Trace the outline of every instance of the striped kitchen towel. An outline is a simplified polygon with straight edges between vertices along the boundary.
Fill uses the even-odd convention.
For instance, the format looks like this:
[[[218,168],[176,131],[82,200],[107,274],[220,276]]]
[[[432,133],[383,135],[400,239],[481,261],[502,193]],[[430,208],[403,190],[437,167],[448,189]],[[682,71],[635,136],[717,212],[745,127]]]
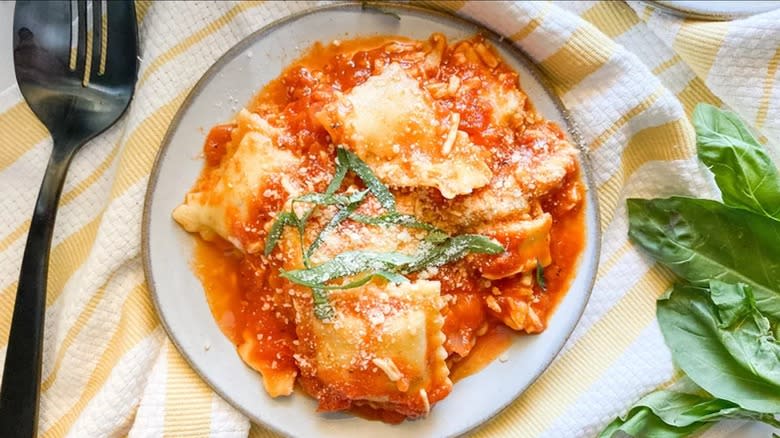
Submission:
[[[777,77],[780,54],[780,10],[733,22],[711,23],[672,18],[643,3],[601,2],[472,2],[429,2],[482,23],[507,37],[529,54],[547,76],[580,128],[586,144],[601,205],[602,251],[597,280],[590,303],[564,350],[537,382],[501,414],[473,433],[477,436],[592,436],[645,392],[674,379],[674,370],[655,321],[655,299],[673,280],[672,274],[629,244],[624,199],[628,196],[652,197],[681,193],[714,198],[717,194],[695,156],[694,133],[688,118],[698,101],[730,107],[755,126],[770,144],[780,144],[780,81]],[[215,394],[192,371],[166,337],[152,306],[140,262],[140,228],[143,199],[153,160],[170,121],[197,79],[218,57],[250,33],[279,18],[314,6],[309,2],[202,2],[138,1],[142,55],[137,94],[127,114],[117,125],[90,143],[75,157],[63,194],[54,236],[47,302],[40,436],[269,436],[273,434],[249,421]],[[17,88],[0,93],[0,343],[0,359],[4,358],[18,273],[29,219],[51,146],[51,138],[24,103]],[[732,424],[707,432],[713,436],[728,433]]]

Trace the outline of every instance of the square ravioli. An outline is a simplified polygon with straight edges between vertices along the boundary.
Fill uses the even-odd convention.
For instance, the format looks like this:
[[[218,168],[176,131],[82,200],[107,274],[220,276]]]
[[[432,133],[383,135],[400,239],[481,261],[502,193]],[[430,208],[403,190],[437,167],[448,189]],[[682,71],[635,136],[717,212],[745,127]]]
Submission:
[[[312,312],[310,299],[299,299],[295,301],[298,318],[297,329],[300,344],[295,357],[301,373],[301,381],[304,388],[318,399],[322,411],[347,409],[353,405],[367,405],[374,408],[398,412],[410,418],[427,415],[432,404],[446,396],[451,390],[442,330],[443,318],[440,311],[444,303],[440,295],[440,284],[435,281],[420,280],[412,283],[378,285],[374,282],[360,288],[330,292],[330,301],[336,315],[325,321],[317,319]]]
[[[374,170],[379,178],[387,184],[400,187],[435,187],[447,198],[469,193],[489,182],[492,174],[484,159],[484,153],[472,143],[466,133],[458,129],[460,118],[457,112],[443,118],[437,115],[427,92],[397,64],[389,64],[378,76],[373,76],[347,93],[338,95],[336,102],[326,106],[318,116],[334,140],[352,150]]]

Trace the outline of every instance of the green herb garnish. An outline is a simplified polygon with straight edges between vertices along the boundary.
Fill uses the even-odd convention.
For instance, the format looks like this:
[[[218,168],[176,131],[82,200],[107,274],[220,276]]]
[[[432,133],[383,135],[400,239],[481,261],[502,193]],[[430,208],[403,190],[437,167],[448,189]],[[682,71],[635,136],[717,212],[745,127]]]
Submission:
[[[774,416],[780,414],[780,241],[780,173],[747,127],[737,116],[708,105],[699,105],[693,114],[699,159],[709,167],[721,192],[723,202],[683,197],[663,199],[631,199],[627,200],[630,239],[683,279],[657,300],[658,323],[674,362],[685,374],[686,388],[652,392],[637,402],[624,417],[616,419],[603,430],[600,437],[627,436],[684,437],[700,431],[722,419],[749,419],[780,427]]]
[[[366,224],[382,226],[396,225],[400,225],[416,229],[420,229],[428,231],[442,231],[433,225],[419,220],[415,217],[411,215],[401,213],[394,211],[393,211],[377,216],[371,216],[359,214],[352,214],[349,218],[355,221]]]
[[[543,291],[547,291],[546,282],[544,276],[544,268],[539,260],[537,258],[536,265],[536,281],[537,283]]]
[[[297,284],[309,287],[313,290],[315,316],[323,320],[332,317],[334,312],[328,301],[326,291],[336,289],[341,290],[359,287],[376,278],[381,278],[393,283],[401,283],[409,280],[403,275],[418,272],[430,267],[436,267],[456,261],[471,253],[498,254],[505,250],[500,244],[484,236],[471,234],[455,236],[450,236],[444,231],[411,215],[397,212],[395,198],[388,188],[376,177],[368,166],[353,153],[338,147],[335,175],[324,193],[308,193],[291,200],[291,211],[280,213],[271,228],[265,246],[265,254],[269,255],[277,244],[286,226],[296,227],[299,235],[304,268],[283,272],[281,276]],[[326,236],[347,219],[366,224],[381,226],[397,225],[428,231],[415,254],[411,255],[394,252],[352,251],[338,254],[332,259],[313,267],[310,257],[322,244]],[[317,206],[339,206],[337,211],[320,231],[309,246],[305,248],[304,240],[306,224]],[[348,194],[336,194],[350,170],[366,185],[366,190]],[[386,211],[378,216],[363,215],[355,212],[370,192]],[[295,212],[296,202],[315,205],[299,217]],[[364,274],[359,278],[340,284],[336,284],[339,279]]]
[[[292,212],[283,212],[278,214],[274,223],[273,223],[265,242],[264,255],[267,256],[271,254],[282,234],[286,226],[297,226],[298,222],[298,217]]]
[[[414,261],[413,257],[405,254],[393,252],[349,251],[337,255],[332,259],[312,268],[287,271],[280,275],[295,283],[313,288],[326,286],[332,280],[364,272],[375,271],[394,271]]]
[[[421,244],[420,249],[412,262],[403,267],[402,272],[408,274],[421,271],[428,268],[441,266],[458,260],[470,253],[495,254],[501,253],[505,251],[504,247],[491,239],[481,235],[468,234],[451,237],[439,243],[435,244],[428,242]]]
[[[362,181],[368,189],[374,196],[382,207],[389,212],[395,211],[396,205],[395,198],[389,190],[374,174],[365,162],[364,162],[355,154],[342,148],[340,149],[346,157],[348,161],[350,170],[356,174]]]

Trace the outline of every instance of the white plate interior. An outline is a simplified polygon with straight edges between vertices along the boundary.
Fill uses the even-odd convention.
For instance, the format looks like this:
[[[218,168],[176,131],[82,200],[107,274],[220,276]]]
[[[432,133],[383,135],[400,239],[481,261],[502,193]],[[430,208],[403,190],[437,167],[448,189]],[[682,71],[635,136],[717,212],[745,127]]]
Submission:
[[[433,32],[442,32],[451,40],[473,35],[480,30],[477,26],[453,17],[414,9],[391,8],[402,17],[400,21],[389,15],[361,9],[355,5],[320,9],[310,14],[295,17],[252,36],[224,56],[201,80],[171,126],[154,171],[145,206],[143,243],[148,282],[167,332],[190,363],[217,392],[254,421],[289,435],[333,437],[373,437],[396,436],[401,433],[411,436],[450,436],[463,433],[493,416],[510,403],[548,366],[574,328],[588,299],[597,263],[599,239],[596,203],[592,191],[587,198],[587,243],[577,275],[569,292],[549,321],[549,328],[541,335],[524,337],[511,346],[504,362],[496,360],[482,371],[457,383],[449,397],[436,405],[428,418],[395,426],[339,414],[316,414],[316,401],[299,392],[288,398],[272,399],[263,390],[260,376],[241,361],[232,343],[221,333],[210,312],[201,284],[191,270],[194,239],[172,220],[171,211],[181,202],[202,168],[200,154],[205,135],[212,125],[227,120],[263,86],[314,42],[378,34],[394,34],[424,40]],[[565,127],[570,127],[564,115],[517,51],[498,44],[497,39],[487,33],[504,57],[520,75],[523,88],[543,115]]]

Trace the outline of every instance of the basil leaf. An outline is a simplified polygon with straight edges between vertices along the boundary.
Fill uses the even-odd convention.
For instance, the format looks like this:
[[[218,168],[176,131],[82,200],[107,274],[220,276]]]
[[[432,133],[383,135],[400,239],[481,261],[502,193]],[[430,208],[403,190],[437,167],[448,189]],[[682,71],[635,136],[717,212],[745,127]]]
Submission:
[[[619,436],[619,432],[636,437],[688,437],[695,431],[700,431],[711,426],[715,422],[725,419],[745,419],[761,421],[774,426],[780,424],[771,414],[759,413],[744,409],[729,401],[712,397],[699,389],[695,394],[673,389],[655,391],[645,396],[636,403],[624,417],[617,418],[604,429],[599,436],[604,437]]]
[[[305,256],[308,259],[321,244],[325,236],[338,227],[338,225],[353,213],[359,205],[359,202],[354,202],[338,210],[337,212],[329,221],[318,234],[312,243],[306,251]]]
[[[768,322],[751,301],[749,288],[743,285],[735,286],[713,280],[711,287],[717,290],[716,294],[720,307],[709,298],[706,290],[688,285],[677,285],[658,300],[657,316],[664,339],[671,350],[674,361],[697,385],[717,397],[733,402],[746,409],[763,413],[780,413],[780,347],[771,335]],[[733,315],[734,303],[740,299],[747,300],[746,306],[752,309],[733,321],[729,321]],[[723,324],[725,320],[734,324]]]
[[[389,190],[374,174],[367,164],[360,159],[357,155],[345,149],[339,148],[347,158],[349,163],[350,168],[363,182],[368,189],[376,198],[382,207],[389,211],[395,211],[396,205],[394,196]]]
[[[546,291],[546,284],[544,276],[544,269],[539,260],[537,258],[536,271],[536,280],[540,287],[543,291]]]
[[[325,191],[326,194],[333,194],[340,188],[345,177],[349,169],[349,158],[346,154],[344,149],[338,147],[337,151],[335,172],[333,177]]]
[[[298,221],[297,216],[290,212],[284,212],[277,215],[275,221],[272,225],[266,240],[264,250],[264,255],[267,256],[271,254],[282,234],[285,226],[290,225],[296,225]]]
[[[705,424],[701,424],[697,423],[686,427],[678,427],[669,425],[665,423],[648,408],[644,407],[639,407],[631,410],[624,418],[617,418],[612,422],[599,434],[599,438],[608,438],[615,437],[622,438],[627,436],[639,438],[651,437],[656,438],[683,438],[691,436],[696,431],[709,425]]]
[[[436,267],[459,260],[470,253],[499,254],[505,251],[504,247],[498,243],[482,235],[468,234],[452,237],[437,245],[430,244],[423,244],[413,262],[406,266],[403,270],[404,273],[411,273],[420,271],[430,267]]]
[[[378,271],[365,275],[362,277],[345,284],[328,286],[320,286],[317,288],[324,290],[343,290],[355,288],[362,286],[369,282],[375,278],[382,278],[391,283],[398,284],[404,283],[410,281],[405,276],[388,271],[378,270]]]
[[[701,287],[706,287],[712,277],[731,283],[745,283],[752,286],[758,309],[766,315],[780,321],[780,223],[770,218],[708,200],[674,197],[675,198],[649,200],[631,199],[627,201],[629,217],[629,236],[659,261],[663,263],[680,276]]]
[[[415,260],[410,256],[402,253],[388,252],[384,253],[369,251],[351,251],[338,254],[332,259],[315,267],[307,269],[301,269],[283,272],[281,276],[295,283],[311,287],[320,287],[337,278],[354,275],[362,272],[379,271],[393,271]]]
[[[334,194],[340,187],[349,169],[349,160],[342,149],[337,149],[336,166],[334,176],[325,191],[324,195],[329,196]],[[316,209],[316,205],[303,214],[297,225],[301,244],[301,250],[303,253],[303,261],[305,266],[309,267],[311,263],[309,258],[312,251],[303,251],[305,226],[309,219]],[[292,200],[291,207],[294,215],[295,210],[294,205],[297,200]]]
[[[425,236],[424,241],[435,244],[441,243],[447,240],[450,236],[445,231],[436,229],[430,232]]]
[[[308,193],[295,198],[295,202],[313,203],[319,205],[347,205],[361,202],[367,193],[369,191],[365,190],[363,191],[359,191],[348,195],[321,193]]]
[[[313,296],[314,316],[321,320],[326,320],[332,318],[335,314],[333,309],[328,300],[327,296],[323,290],[319,288],[313,288],[312,292]]]
[[[706,104],[699,104],[694,111],[693,120],[697,135],[698,157],[713,173],[717,184],[721,190],[723,201],[726,205],[742,208],[770,217],[780,221],[780,172],[760,144],[737,115]]]
[[[412,215],[405,214],[394,211],[391,211],[378,216],[371,216],[360,214],[353,214],[349,217],[354,221],[365,224],[382,226],[395,225],[399,225],[417,229],[421,229],[431,231],[439,230],[433,225],[419,220]]]

